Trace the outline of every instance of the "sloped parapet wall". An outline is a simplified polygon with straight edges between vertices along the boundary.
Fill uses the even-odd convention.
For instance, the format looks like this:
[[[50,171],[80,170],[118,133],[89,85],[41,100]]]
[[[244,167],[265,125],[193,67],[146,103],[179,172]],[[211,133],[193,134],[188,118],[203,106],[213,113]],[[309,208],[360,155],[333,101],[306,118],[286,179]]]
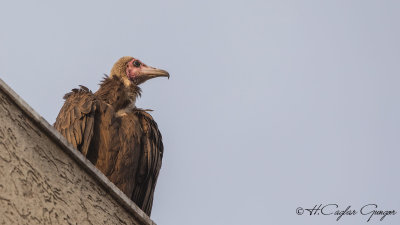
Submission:
[[[127,224],[154,225],[155,223],[88,161],[76,150],[50,125],[36,113],[13,91],[0,79],[0,224]]]

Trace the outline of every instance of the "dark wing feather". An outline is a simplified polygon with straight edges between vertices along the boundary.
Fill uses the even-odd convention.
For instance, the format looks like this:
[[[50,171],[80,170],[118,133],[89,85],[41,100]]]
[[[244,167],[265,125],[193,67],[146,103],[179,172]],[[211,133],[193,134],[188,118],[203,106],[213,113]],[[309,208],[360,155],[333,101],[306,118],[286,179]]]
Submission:
[[[96,110],[98,104],[94,95],[86,87],[82,86],[80,89],[74,89],[69,93],[64,96],[65,102],[58,115],[54,126],[67,140],[70,143],[77,149],[82,152],[82,154],[86,156],[93,136],[94,119]]]
[[[141,142],[141,138],[143,134],[141,127],[140,122],[138,118],[135,114],[129,114],[119,118],[119,121],[115,122],[120,124],[118,132],[113,139],[111,146],[117,146],[118,148],[117,154],[113,153],[117,151],[108,151],[108,155],[107,159],[113,159],[107,161],[111,161],[114,163],[111,170],[106,171],[106,174],[113,183],[119,188],[129,197],[130,197],[134,189],[136,181],[136,172],[139,166],[139,160],[141,155],[142,149]],[[100,164],[106,164],[99,161],[97,162]],[[136,201],[137,205],[139,205]]]
[[[141,110],[121,117],[117,137],[114,138],[115,142],[112,146],[119,146],[118,153],[113,155],[109,154],[108,159],[112,158],[115,163],[110,173],[106,174],[112,182],[137,204],[146,214],[150,216],[152,207],[154,191],[156,183],[161,166],[163,151],[163,147],[162,138],[156,123],[150,115]]]
[[[136,176],[136,181],[134,189],[131,198],[134,202],[141,203],[137,205],[139,205],[145,213],[150,216],[152,207],[153,201],[154,192],[159,172],[161,167],[163,154],[163,148],[162,137],[160,132],[156,123],[150,115],[144,111],[140,111],[137,113],[142,128],[143,134],[141,138],[142,153],[140,158],[139,165]]]

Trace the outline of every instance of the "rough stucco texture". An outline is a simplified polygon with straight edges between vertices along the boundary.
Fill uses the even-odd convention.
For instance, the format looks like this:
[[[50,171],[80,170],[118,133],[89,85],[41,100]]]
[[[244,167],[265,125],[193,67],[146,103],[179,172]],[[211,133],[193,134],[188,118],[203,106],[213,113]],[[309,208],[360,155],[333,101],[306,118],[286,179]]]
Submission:
[[[90,176],[72,159],[65,153],[31,121],[23,113],[0,89],[0,224],[111,224],[141,224],[122,207]]]

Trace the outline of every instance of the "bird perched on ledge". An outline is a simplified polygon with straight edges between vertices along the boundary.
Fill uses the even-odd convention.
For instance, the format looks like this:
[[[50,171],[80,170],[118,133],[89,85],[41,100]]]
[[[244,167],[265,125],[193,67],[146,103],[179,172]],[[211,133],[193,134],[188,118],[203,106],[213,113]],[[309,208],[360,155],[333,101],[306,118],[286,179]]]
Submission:
[[[155,121],[146,111],[135,106],[136,98],[142,94],[139,85],[150,79],[157,77],[169,77],[169,73],[164,70],[153,68],[132,57],[125,56],[119,59],[114,65],[109,76],[104,78],[98,91],[93,94],[88,88],[82,86],[78,89],[74,89],[64,96],[65,102],[58,115],[54,126],[68,141],[85,156],[119,188],[141,208],[147,215],[151,214],[154,191],[162,161],[163,153],[162,137]]]

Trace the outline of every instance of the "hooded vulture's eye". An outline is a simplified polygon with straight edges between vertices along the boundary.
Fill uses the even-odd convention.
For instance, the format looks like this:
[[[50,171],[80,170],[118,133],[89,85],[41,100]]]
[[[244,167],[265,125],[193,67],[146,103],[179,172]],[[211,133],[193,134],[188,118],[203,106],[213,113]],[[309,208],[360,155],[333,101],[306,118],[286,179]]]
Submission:
[[[141,63],[140,62],[136,60],[136,62],[135,60],[132,64],[134,65],[132,66],[139,67],[141,66]]]

